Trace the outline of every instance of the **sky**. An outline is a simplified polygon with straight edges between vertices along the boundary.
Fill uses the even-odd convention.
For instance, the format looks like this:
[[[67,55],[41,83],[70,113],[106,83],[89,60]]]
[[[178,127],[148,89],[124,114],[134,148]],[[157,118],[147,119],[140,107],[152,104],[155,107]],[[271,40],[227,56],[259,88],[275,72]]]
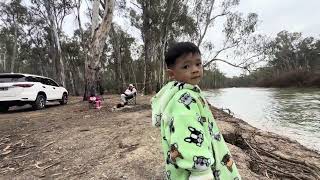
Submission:
[[[304,36],[311,36],[319,38],[320,36],[320,0],[304,0],[306,1],[298,0],[240,0],[240,5],[238,9],[240,12],[247,13],[252,12],[257,13],[260,21],[258,26],[257,33],[264,34],[273,37],[277,36],[277,33],[283,30],[287,30],[290,32],[302,32]],[[234,68],[228,65],[222,63],[218,63],[218,66],[228,77],[237,76],[242,73],[242,70],[238,68]]]
[[[235,10],[242,12],[244,15],[253,12],[258,14],[259,20],[257,31],[257,33],[266,35],[271,37],[275,37],[277,33],[283,30],[287,30],[290,32],[302,32],[304,36],[313,36],[320,39],[320,0],[304,0],[306,1],[298,0],[240,0],[240,5]],[[136,38],[141,38],[139,31],[127,25],[130,23],[127,21],[123,21],[119,13],[114,13],[114,22],[122,24],[122,26],[127,33],[132,34]],[[238,76],[244,71],[242,70],[231,66],[224,63],[218,62],[219,69],[229,77]],[[221,33],[221,22],[214,30],[208,31],[207,38],[213,41],[216,47],[222,44],[221,41],[223,36]],[[71,36],[72,36],[74,30],[78,28],[74,16],[70,16],[65,19],[64,28],[65,32]],[[83,4],[81,7],[83,13],[82,18],[83,23],[88,20],[84,14],[85,9],[87,5],[85,0],[83,0]],[[233,60],[227,59],[231,62]]]

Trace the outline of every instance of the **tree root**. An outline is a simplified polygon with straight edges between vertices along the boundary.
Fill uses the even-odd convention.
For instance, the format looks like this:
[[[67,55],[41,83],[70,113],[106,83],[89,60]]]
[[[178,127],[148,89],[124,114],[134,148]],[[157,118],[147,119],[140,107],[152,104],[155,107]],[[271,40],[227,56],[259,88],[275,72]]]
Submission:
[[[255,172],[259,174],[267,177],[270,175],[280,179],[285,178],[285,179],[308,180],[320,179],[320,167],[319,167],[311,162],[292,157],[286,157],[280,154],[277,154],[274,152],[279,150],[276,147],[271,151],[264,150],[259,143],[255,141],[255,135],[244,138],[241,134],[239,130],[238,132],[229,134],[224,134],[225,140],[229,143],[239,147],[246,152],[251,155],[251,163],[252,167],[250,169]],[[286,140],[285,138],[281,140]],[[258,135],[263,136],[264,135]]]

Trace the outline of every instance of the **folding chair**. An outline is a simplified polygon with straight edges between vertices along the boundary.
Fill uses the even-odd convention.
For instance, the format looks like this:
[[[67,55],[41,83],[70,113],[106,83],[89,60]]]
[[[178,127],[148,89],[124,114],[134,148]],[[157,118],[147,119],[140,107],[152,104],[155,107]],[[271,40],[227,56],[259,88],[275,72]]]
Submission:
[[[135,93],[133,97],[133,98],[127,100],[129,106],[130,105],[136,105],[136,98],[137,94]]]

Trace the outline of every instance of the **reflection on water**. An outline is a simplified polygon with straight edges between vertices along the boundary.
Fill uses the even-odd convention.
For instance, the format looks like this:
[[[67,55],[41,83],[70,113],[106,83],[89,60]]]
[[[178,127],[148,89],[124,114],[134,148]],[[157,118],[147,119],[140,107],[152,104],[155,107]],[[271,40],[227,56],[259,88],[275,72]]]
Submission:
[[[230,109],[238,117],[246,121],[250,124],[260,129],[284,135],[298,141],[302,144],[310,148],[320,151],[320,89],[300,89],[290,88],[286,89],[272,88],[227,88],[223,89],[204,91],[210,103],[217,107]]]

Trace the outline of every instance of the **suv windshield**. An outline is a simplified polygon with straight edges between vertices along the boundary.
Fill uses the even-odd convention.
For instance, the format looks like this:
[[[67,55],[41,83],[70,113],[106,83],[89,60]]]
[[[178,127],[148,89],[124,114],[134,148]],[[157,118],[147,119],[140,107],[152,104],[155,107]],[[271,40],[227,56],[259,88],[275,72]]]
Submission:
[[[4,83],[17,82],[25,82],[25,76],[23,75],[11,74],[13,75],[9,74],[5,74],[7,75],[0,75],[0,83]]]

